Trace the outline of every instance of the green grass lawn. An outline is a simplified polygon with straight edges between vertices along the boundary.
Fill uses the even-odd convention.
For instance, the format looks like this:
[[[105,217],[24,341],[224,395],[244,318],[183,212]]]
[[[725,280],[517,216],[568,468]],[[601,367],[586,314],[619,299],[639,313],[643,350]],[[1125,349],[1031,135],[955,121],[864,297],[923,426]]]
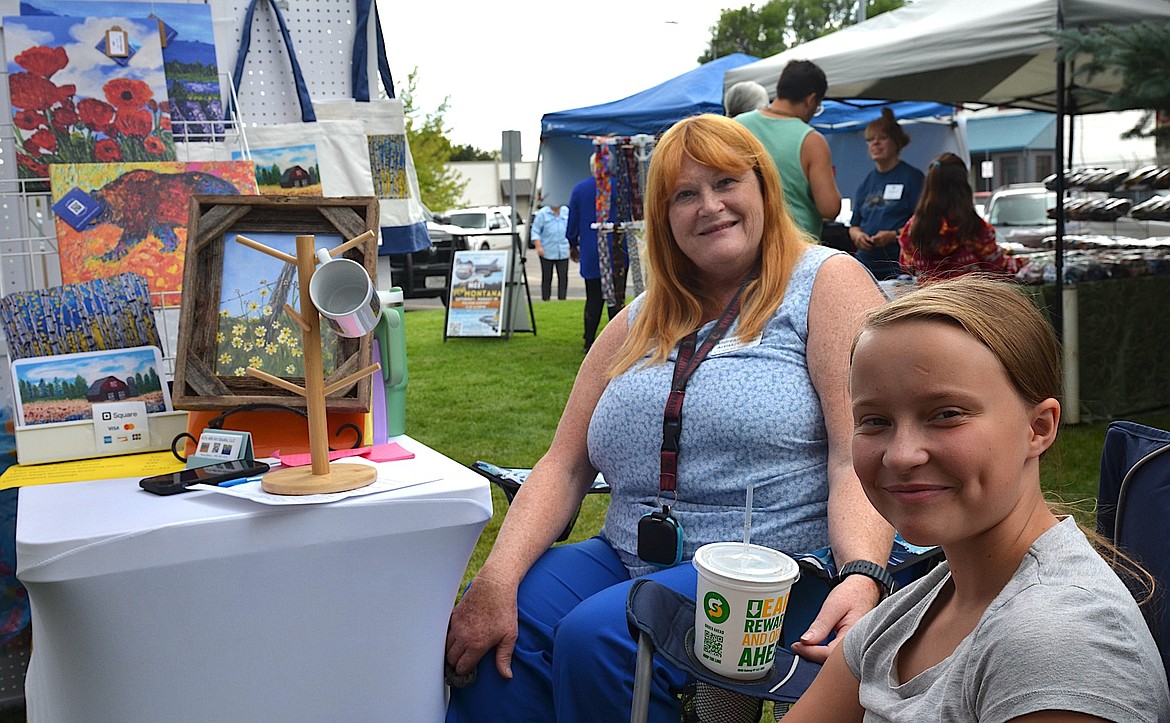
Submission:
[[[482,459],[501,466],[530,467],[546,452],[581,361],[583,300],[534,302],[537,334],[517,333],[510,339],[442,339],[444,311],[410,311],[406,319],[408,351],[407,434],[465,465]],[[1092,526],[1100,457],[1107,422],[1064,427],[1055,447],[1042,462],[1042,482],[1051,500],[1068,504],[1081,523]],[[495,512],[480,538],[465,575],[465,583],[478,569],[489,551],[508,506],[502,493],[493,487]],[[609,498],[603,494],[587,496],[570,542],[589,537],[600,529]],[[1157,414],[1135,416],[1130,419],[1161,428],[1170,428],[1170,411]]]
[[[444,311],[410,311],[406,317],[409,375],[407,398],[407,434],[464,465],[483,459],[502,466],[531,467],[547,449],[581,361],[583,301],[535,302],[537,334],[517,333],[510,339],[443,339]],[[1106,422],[1066,427],[1042,466],[1042,483],[1052,499],[1074,504],[1079,521],[1091,525],[1097,485],[1098,469]],[[492,486],[494,514],[482,534],[465,573],[464,584],[478,570],[491,547],[508,506],[502,492]],[[584,539],[600,530],[609,496],[588,495],[569,542]],[[1157,414],[1136,416],[1131,419],[1160,428],[1170,428],[1170,411]],[[0,723],[24,720],[24,707],[16,706],[0,708]],[[763,720],[772,720],[766,707]]]

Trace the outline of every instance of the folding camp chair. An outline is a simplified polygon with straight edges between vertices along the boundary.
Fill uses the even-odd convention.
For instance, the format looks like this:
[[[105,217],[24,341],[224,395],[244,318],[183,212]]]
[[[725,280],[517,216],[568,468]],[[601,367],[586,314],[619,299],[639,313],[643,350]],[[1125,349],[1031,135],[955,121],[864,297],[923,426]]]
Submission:
[[[717,723],[721,721],[758,720],[762,699],[781,704],[794,703],[808,687],[819,671],[820,665],[800,658],[791,652],[790,647],[815,618],[836,580],[836,573],[829,547],[810,554],[796,557],[802,575],[791,591],[773,667],[764,678],[754,681],[733,680],[713,673],[693,655],[695,601],[651,580],[637,580],[631,587],[627,600],[627,618],[631,632],[638,642],[630,723],[645,723],[648,713],[653,655],[657,652],[673,665],[687,672],[696,682],[697,687],[710,686],[704,695],[717,701],[708,712],[703,709],[703,695],[684,697],[684,720]],[[887,567],[900,587],[922,576],[945,558],[940,547],[925,548],[911,545],[897,536]],[[720,695],[718,691],[730,691],[733,695]]]
[[[501,467],[485,461],[477,461],[468,466],[495,484],[504,492],[507,501],[510,505],[514,497],[531,471],[531,468],[515,468]],[[609,485],[599,473],[588,493],[593,494],[609,494],[611,490]],[[557,539],[557,542],[564,542],[570,535],[580,511],[579,505],[565,528]]]
[[[1170,580],[1170,547],[1165,532],[1166,520],[1170,518],[1170,432],[1126,421],[1116,421],[1108,426],[1102,455],[1098,499],[1097,532],[1139,563],[1156,579],[1156,597],[1143,608],[1161,654],[1166,670],[1170,672],[1170,622],[1166,618],[1166,593]]]

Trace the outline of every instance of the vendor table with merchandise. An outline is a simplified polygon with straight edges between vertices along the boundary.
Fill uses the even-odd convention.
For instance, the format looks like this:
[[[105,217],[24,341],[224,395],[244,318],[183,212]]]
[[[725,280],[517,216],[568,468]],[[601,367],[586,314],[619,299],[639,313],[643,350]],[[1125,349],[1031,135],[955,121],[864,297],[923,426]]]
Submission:
[[[1120,418],[1170,407],[1170,348],[1165,340],[1170,339],[1170,273],[1080,280],[1065,285],[1063,297],[1064,400],[1063,421],[1073,423]],[[1056,303],[1057,289],[1054,283],[1024,285],[1025,292],[1049,317]],[[897,298],[916,288],[915,282],[885,281],[880,283],[887,298]],[[1170,269],[1170,257],[1164,266]]]
[[[417,454],[413,460],[385,463],[426,469],[435,481],[324,504],[269,506],[204,490],[163,497],[140,490],[137,477],[22,488],[17,528],[18,577],[30,593],[34,646],[25,686],[29,721],[305,721],[439,720],[444,716],[443,648],[448,616],[473,548],[493,509],[487,479],[406,436],[394,440]]]
[[[1065,419],[1072,422],[1122,418],[1126,416],[1170,407],[1170,293],[1170,274],[1126,278],[1113,278],[1067,284],[1064,290],[1066,409],[1075,411],[1078,416],[1071,419],[1066,411]],[[1040,306],[1050,310],[1057,301],[1055,284],[1027,287]]]

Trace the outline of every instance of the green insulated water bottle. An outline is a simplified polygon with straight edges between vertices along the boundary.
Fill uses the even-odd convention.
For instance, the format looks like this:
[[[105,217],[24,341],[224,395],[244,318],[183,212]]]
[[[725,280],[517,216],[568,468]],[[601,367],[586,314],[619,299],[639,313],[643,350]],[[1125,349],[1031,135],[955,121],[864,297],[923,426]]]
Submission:
[[[390,287],[388,303],[383,309],[375,333],[379,341],[381,372],[384,388],[387,428],[387,433],[390,437],[405,434],[405,406],[408,378],[407,369],[404,302],[403,294],[400,287]]]

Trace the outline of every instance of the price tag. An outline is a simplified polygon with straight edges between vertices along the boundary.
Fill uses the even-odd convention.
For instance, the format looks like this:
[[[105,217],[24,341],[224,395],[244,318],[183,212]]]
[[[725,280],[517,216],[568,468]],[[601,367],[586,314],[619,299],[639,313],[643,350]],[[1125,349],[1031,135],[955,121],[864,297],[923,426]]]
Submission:
[[[130,55],[129,41],[127,33],[118,26],[115,25],[107,31],[105,41],[105,51],[107,55],[112,58],[128,58]]]

